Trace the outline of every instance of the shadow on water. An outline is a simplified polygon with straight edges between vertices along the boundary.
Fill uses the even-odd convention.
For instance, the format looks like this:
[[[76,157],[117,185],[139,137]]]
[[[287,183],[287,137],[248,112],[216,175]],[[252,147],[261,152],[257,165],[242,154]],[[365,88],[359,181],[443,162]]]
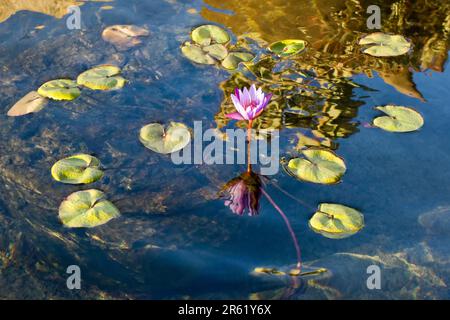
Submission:
[[[248,0],[212,1],[144,1],[82,2],[83,29],[68,31],[63,18],[67,6],[78,1],[22,1],[8,1],[0,9],[0,89],[1,95],[0,146],[0,298],[242,298],[448,298],[449,263],[448,238],[449,212],[448,208],[450,149],[445,118],[450,116],[445,107],[450,75],[446,66],[449,45],[450,19],[443,3],[424,1],[369,1],[382,7],[382,32],[402,34],[414,43],[412,54],[394,58],[376,58],[361,53],[356,41],[365,33],[368,1],[266,1]],[[226,128],[234,125],[223,115],[233,110],[229,96],[235,88],[255,83],[275,95],[269,108],[254,124],[259,129],[281,129],[282,155],[294,154],[306,145],[318,145],[335,150],[347,160],[349,170],[342,184],[330,187],[299,183],[281,172],[272,179],[311,207],[325,201],[345,203],[365,213],[366,226],[360,234],[344,240],[328,240],[310,231],[307,224],[312,211],[282,197],[279,190],[268,188],[272,196],[288,215],[300,243],[306,268],[325,267],[330,271],[322,275],[306,277],[293,284],[291,277],[250,274],[255,267],[269,265],[287,271],[295,264],[295,252],[283,222],[266,200],[262,202],[259,216],[242,218],[232,214],[217,194],[221,186],[241,171],[240,166],[174,166],[169,157],[150,152],[138,142],[138,129],[150,122],[182,121],[191,127],[194,120],[202,120],[204,127]],[[69,194],[84,187],[61,185],[52,180],[49,170],[57,159],[80,152],[96,155],[109,170],[101,181],[88,186],[105,191],[123,213],[122,217],[97,228],[75,230],[62,227],[57,216],[58,204]],[[5,113],[20,97],[51,79],[63,77],[75,78],[80,72],[102,63],[119,64],[130,83],[120,92],[87,92],[73,102],[51,102],[43,111],[26,117],[8,118]],[[180,44],[189,38],[191,27],[210,21],[231,29],[236,42],[259,55],[256,63],[233,73],[191,63],[180,54]],[[397,136],[363,126],[376,114],[370,107],[390,103],[413,106],[423,112],[426,125],[421,132]],[[142,45],[122,53],[101,39],[101,31],[111,24],[129,24],[149,27],[151,34]],[[309,44],[306,52],[287,61],[275,59],[263,49],[267,43],[288,38],[306,39]],[[375,263],[383,269],[385,289],[377,292],[366,290],[366,268]],[[82,269],[82,291],[66,290],[66,268],[75,263]]]

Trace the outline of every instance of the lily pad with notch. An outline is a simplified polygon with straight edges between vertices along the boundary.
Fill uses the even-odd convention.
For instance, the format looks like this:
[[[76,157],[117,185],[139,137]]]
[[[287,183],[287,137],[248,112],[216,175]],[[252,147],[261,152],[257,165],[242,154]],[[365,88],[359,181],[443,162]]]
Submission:
[[[385,106],[379,106],[374,108],[386,114],[385,116],[381,116],[374,119],[373,125],[384,130],[392,132],[410,132],[415,131],[419,129],[423,126],[424,122],[423,118],[420,113],[411,108],[406,107],[402,106],[387,105]]]
[[[158,123],[151,123],[141,128],[140,133],[140,141],[145,147],[155,152],[163,154],[169,154],[181,150],[189,144],[191,140],[191,135],[188,127],[182,123],[172,122],[166,128],[162,125]]]
[[[81,94],[80,90],[77,85],[77,84],[74,80],[66,79],[55,79],[57,80],[52,80],[45,83],[37,90],[38,94],[44,97],[49,98],[55,100],[68,100],[68,101],[76,99]]]
[[[309,221],[309,226],[314,232],[319,233],[328,238],[335,239],[340,239],[348,237],[360,231],[364,226],[364,216],[357,210],[340,204],[328,203],[321,203],[318,208],[318,209]]]
[[[104,192],[94,189],[79,191],[71,194],[62,202],[59,208],[59,218],[64,225],[71,228],[90,228],[105,224],[111,220],[120,216],[120,213],[113,203],[105,199]]]
[[[208,46],[214,44],[227,44],[230,40],[230,36],[227,31],[215,25],[203,25],[194,29],[191,34],[191,37],[194,42],[202,46]]]
[[[365,53],[377,57],[386,57],[399,56],[405,54],[409,52],[411,48],[411,42],[401,35],[393,35],[380,32],[376,32],[367,35],[363,37],[359,40],[359,45],[364,46],[363,53]]]
[[[333,152],[323,148],[311,147],[301,151],[302,157],[298,157],[290,159],[285,167],[286,171],[291,175],[303,181],[324,184],[335,184],[339,182],[346,171],[346,166],[344,160]]]
[[[234,70],[238,68],[240,63],[244,62],[248,62],[252,61],[255,57],[255,55],[249,52],[230,52],[227,56],[222,62],[222,67],[227,70]]]
[[[77,83],[91,89],[96,90],[114,90],[119,89],[123,87],[126,81],[121,75],[120,77],[121,70],[119,67],[112,65],[101,65],[88,70],[80,74],[77,78]]]
[[[199,64],[212,65],[216,63],[216,60],[206,51],[200,46],[189,42],[185,42],[181,48],[182,53],[185,57],[194,62]]]
[[[56,181],[68,184],[87,184],[92,183],[102,178],[103,172],[100,167],[100,162],[97,158],[87,154],[79,154],[65,158],[58,161],[52,166],[51,171],[52,176]]]
[[[289,57],[300,53],[304,51],[306,47],[307,43],[307,42],[303,40],[293,39],[288,39],[286,40],[278,41],[273,43],[269,45],[269,50],[274,53],[281,57]]]

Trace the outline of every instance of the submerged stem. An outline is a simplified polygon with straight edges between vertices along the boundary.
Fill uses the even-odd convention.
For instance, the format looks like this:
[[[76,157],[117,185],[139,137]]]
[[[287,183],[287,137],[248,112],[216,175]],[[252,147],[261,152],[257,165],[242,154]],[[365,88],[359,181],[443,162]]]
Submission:
[[[302,264],[301,259],[301,250],[294,232],[288,218],[278,205],[277,205],[267,192],[262,188],[261,189],[261,190],[264,195],[275,209],[276,209],[283,219],[289,231],[295,247],[297,256],[297,268],[301,271]]]

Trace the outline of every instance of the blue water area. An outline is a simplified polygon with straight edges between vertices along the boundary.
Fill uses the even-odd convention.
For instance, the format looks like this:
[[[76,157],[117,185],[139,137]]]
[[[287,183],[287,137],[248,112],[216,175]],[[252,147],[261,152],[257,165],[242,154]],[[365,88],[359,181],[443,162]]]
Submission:
[[[447,60],[450,30],[445,11],[423,1],[414,1],[409,11],[388,2],[378,3],[382,11],[383,32],[403,34],[414,47],[403,57],[374,58],[362,53],[356,43],[361,36],[374,31],[366,29],[364,0],[356,7],[336,1],[271,1],[263,7],[257,0],[209,1],[116,0],[112,1],[20,1],[16,6],[0,4],[0,279],[0,298],[53,299],[360,299],[448,299],[450,252],[447,246],[450,234],[450,135],[447,124],[450,77]],[[321,148],[330,149],[345,160],[347,170],[339,184],[322,185],[297,180],[280,167],[279,173],[262,179],[264,189],[287,217],[288,224],[265,196],[261,197],[258,216],[236,215],[225,204],[224,185],[248,169],[244,164],[174,164],[169,155],[162,155],[145,148],[139,139],[139,129],[149,123],[181,122],[190,128],[199,120],[204,130],[215,128],[218,132],[244,126],[236,121],[225,121],[224,113],[232,108],[229,93],[244,83],[254,83],[274,93],[273,102],[257,122],[258,129],[279,129],[280,159],[299,156],[298,134],[331,143]],[[83,88],[80,97],[72,101],[51,101],[39,112],[16,117],[7,116],[7,112],[21,97],[50,80],[61,78],[75,79],[81,72],[100,64],[117,64],[128,81],[121,90],[100,91]],[[180,48],[195,27],[210,23],[223,27],[232,35],[231,44],[238,44],[255,53],[257,61],[269,57],[265,66],[272,78],[259,77],[241,64],[237,70],[227,71],[217,65],[197,65],[182,55]],[[72,192],[98,188],[121,211],[121,216],[95,228],[69,228],[57,217],[60,204]],[[364,228],[350,237],[333,240],[313,231],[308,223],[320,203],[337,203],[357,209],[364,215]],[[105,172],[103,179],[88,185],[68,185],[53,180],[49,169],[60,159],[76,153],[88,153],[100,159]],[[393,133],[372,126],[373,119],[383,114],[373,107],[390,104],[411,107],[424,118],[424,126],[415,132]],[[102,38],[102,31],[110,25],[137,25],[151,32],[125,51]],[[270,42],[292,38],[308,40],[308,50],[290,59],[280,60],[265,49]],[[81,290],[68,290],[66,269],[71,265],[81,267]],[[81,29],[68,30],[66,23],[70,4],[80,6]],[[304,78],[296,87],[277,77],[278,71],[288,69]],[[368,288],[368,266],[379,266],[381,288]],[[294,242],[300,244],[302,271],[313,273],[299,277],[287,275],[298,264]],[[275,269],[285,274],[255,274],[257,267]],[[299,117],[285,114],[295,106],[303,110]],[[327,272],[314,272],[323,267]]]

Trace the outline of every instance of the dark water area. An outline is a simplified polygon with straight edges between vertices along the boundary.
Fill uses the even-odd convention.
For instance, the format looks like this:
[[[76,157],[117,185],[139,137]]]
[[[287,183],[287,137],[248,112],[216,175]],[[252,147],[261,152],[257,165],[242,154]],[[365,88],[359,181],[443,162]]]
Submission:
[[[21,1],[0,2],[0,243],[0,298],[60,299],[448,299],[450,278],[450,133],[448,129],[450,76],[448,58],[450,28],[449,1],[316,1],[203,0],[87,1]],[[235,216],[218,195],[223,185],[246,170],[244,165],[174,165],[169,157],[147,150],[139,140],[139,129],[150,122],[181,122],[192,128],[195,121],[202,121],[203,129],[243,127],[241,123],[227,120],[223,115],[233,109],[229,97],[234,87],[255,83],[276,94],[276,100],[256,123],[258,129],[280,129],[280,156],[294,156],[299,133],[326,142],[346,163],[347,171],[338,185],[323,185],[297,181],[280,169],[266,189],[288,217],[300,245],[304,270],[326,268],[328,272],[299,278],[251,273],[257,267],[270,267],[289,272],[296,264],[295,248],[284,222],[267,200],[262,198],[259,216]],[[195,26],[207,23],[217,24],[232,32],[233,40],[257,53],[260,62],[253,70],[263,67],[272,75],[263,81],[243,67],[233,73],[208,65],[195,65],[181,54],[180,47]],[[41,112],[10,118],[6,113],[20,98],[53,78],[75,78],[85,70],[107,62],[119,66],[128,82],[121,91],[85,91],[74,101],[51,101]],[[103,190],[123,215],[95,228],[66,228],[58,218],[58,205],[72,192],[89,189]],[[396,58],[374,58],[360,52],[355,42],[367,32],[365,7],[377,3],[382,8],[382,32],[402,34],[414,44],[412,52]],[[365,227],[355,235],[339,240],[326,238],[310,229],[307,224],[319,202],[341,203],[364,213]],[[104,178],[87,186],[62,184],[53,180],[49,170],[57,160],[79,152],[97,156],[106,169]],[[391,133],[369,125],[380,112],[373,107],[388,104],[407,106],[419,111],[425,122],[420,130],[408,133]],[[147,28],[151,32],[139,45],[123,52],[101,38],[102,30],[113,24],[131,24]],[[290,38],[308,40],[307,51],[286,63],[267,58],[262,44]],[[277,77],[284,67],[304,75],[313,88],[300,94]],[[66,282],[68,265],[79,265],[82,276],[82,290],[67,290]],[[80,5],[82,30],[69,30],[66,25],[67,6]],[[381,267],[381,290],[369,290],[366,284],[370,264]],[[305,119],[286,111],[296,104],[311,115]],[[302,205],[283,194],[276,185],[302,201]]]

